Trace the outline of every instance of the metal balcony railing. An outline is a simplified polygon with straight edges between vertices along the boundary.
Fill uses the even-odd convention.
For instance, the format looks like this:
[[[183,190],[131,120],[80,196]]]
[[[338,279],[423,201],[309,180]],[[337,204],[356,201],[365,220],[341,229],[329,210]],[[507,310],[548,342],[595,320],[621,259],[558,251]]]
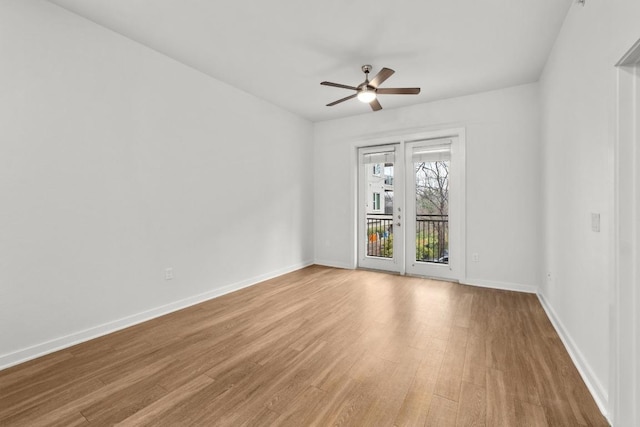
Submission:
[[[417,215],[416,220],[416,261],[448,264],[448,242],[449,232],[448,215]]]
[[[366,218],[367,224],[367,256],[387,258],[393,258],[393,219],[392,215],[378,214],[367,214]]]
[[[416,249],[416,261],[448,264],[448,215],[416,215],[416,235],[415,239]],[[367,240],[367,256],[386,258],[393,258],[393,215],[379,214],[367,214],[366,220]]]

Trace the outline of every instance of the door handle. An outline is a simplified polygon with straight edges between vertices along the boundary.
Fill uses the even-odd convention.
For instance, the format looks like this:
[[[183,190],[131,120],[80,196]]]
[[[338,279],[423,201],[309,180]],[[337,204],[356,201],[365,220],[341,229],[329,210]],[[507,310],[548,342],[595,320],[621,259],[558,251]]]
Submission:
[[[400,224],[402,223],[398,222],[397,221],[396,226],[400,227],[402,225]]]

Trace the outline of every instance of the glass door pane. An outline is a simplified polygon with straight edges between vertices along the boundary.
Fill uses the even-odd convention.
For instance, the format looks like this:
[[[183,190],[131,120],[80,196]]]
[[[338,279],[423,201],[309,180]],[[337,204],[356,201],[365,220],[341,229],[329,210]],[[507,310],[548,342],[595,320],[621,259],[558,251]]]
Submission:
[[[455,278],[457,273],[453,268],[453,263],[460,265],[455,256],[457,247],[449,244],[456,240],[451,237],[455,229],[450,226],[456,222],[451,221],[451,215],[455,214],[453,192],[457,187],[451,185],[454,180],[452,156],[452,146],[456,140],[452,138],[411,142],[407,144],[406,166],[407,170],[407,243],[406,247],[407,257],[406,271],[411,274],[442,278]]]
[[[381,163],[369,163],[364,166],[372,172],[367,174],[367,185],[368,195],[370,202],[366,204],[366,222],[367,256],[372,257],[393,258],[393,181],[394,163],[389,161]]]
[[[397,176],[396,149],[395,145],[359,149],[359,160],[359,201],[359,265],[363,267],[394,271],[398,271],[398,261],[401,251],[397,250],[399,244],[403,239],[395,233],[400,225],[400,219],[394,220],[394,209],[397,209],[395,199],[398,194],[395,177]]]
[[[449,178],[450,160],[427,160],[423,159],[412,163],[415,174],[415,209],[416,233],[415,237],[416,251],[415,261],[426,262],[448,264],[449,256],[448,212],[449,208]]]

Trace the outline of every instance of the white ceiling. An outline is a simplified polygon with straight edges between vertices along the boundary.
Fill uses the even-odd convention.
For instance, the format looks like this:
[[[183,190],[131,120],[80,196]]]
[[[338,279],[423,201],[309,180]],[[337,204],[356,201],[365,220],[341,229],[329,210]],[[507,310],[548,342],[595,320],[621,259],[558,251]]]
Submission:
[[[422,87],[421,95],[380,95],[380,101],[384,109],[393,108],[537,81],[572,0],[396,0],[392,2],[376,0],[330,0],[316,1],[294,0],[50,0],[50,1],[209,75],[313,121],[318,121],[358,114],[375,114],[368,106],[354,99],[332,107],[324,105],[351,94],[348,90],[322,86],[319,82],[326,80],[355,86],[364,80],[360,67],[364,64],[373,64],[373,75],[384,66],[397,71],[382,87]]]

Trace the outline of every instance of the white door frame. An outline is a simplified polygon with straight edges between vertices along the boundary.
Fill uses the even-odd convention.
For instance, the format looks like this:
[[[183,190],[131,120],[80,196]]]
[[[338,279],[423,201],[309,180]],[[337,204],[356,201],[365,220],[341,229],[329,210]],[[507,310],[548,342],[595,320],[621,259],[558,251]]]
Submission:
[[[459,230],[460,240],[458,244],[460,253],[457,277],[448,279],[462,283],[466,283],[466,159],[466,135],[465,128],[459,126],[458,128],[438,129],[431,128],[382,134],[374,134],[351,142],[352,151],[352,162],[355,171],[352,175],[355,179],[351,186],[352,191],[351,198],[352,202],[353,234],[353,268],[359,267],[358,248],[359,243],[358,239],[359,198],[358,193],[360,177],[358,175],[358,165],[359,161],[358,148],[392,144],[400,144],[400,149],[396,156],[396,162],[398,162],[398,155],[404,156],[405,143],[422,140],[449,138],[457,138],[459,142],[457,158],[461,165],[461,170],[458,195],[459,199]],[[402,257],[405,261],[399,265],[398,273],[402,275],[406,274],[406,255],[403,251]],[[402,212],[407,212],[404,203],[405,196],[398,204]],[[394,247],[394,252],[401,249]],[[404,228],[404,214],[402,219]],[[404,251],[404,243],[401,250]]]
[[[441,137],[406,141],[405,153],[406,195],[412,194],[406,200],[405,225],[406,236],[415,236],[416,227],[415,214],[416,210],[415,201],[415,174],[412,157],[412,148],[422,146],[439,145],[446,141],[450,143],[451,162],[449,178],[450,197],[449,202],[449,260],[448,264],[423,263],[416,261],[416,247],[412,245],[406,249],[405,266],[407,273],[415,275],[461,281],[465,278],[460,275],[460,267],[464,268],[463,260],[465,252],[460,250],[463,248],[464,235],[463,220],[461,215],[464,211],[464,178],[465,164],[464,147],[459,136]]]
[[[614,193],[615,201],[614,221],[615,273],[612,301],[610,358],[611,364],[611,384],[608,409],[614,425],[640,425],[640,409],[636,406],[640,398],[640,294],[637,261],[639,253],[640,239],[638,224],[640,220],[640,169],[640,125],[638,117],[640,113],[640,39],[621,59],[617,64],[617,129],[615,145],[615,189]]]
[[[357,218],[357,244],[358,266],[368,268],[397,272],[403,274],[402,267],[404,256],[404,233],[402,229],[404,225],[404,219],[400,218],[404,210],[404,204],[403,159],[404,159],[403,144],[397,143],[363,147],[358,148],[358,186],[357,197],[358,201]],[[395,157],[394,163],[393,206],[392,214],[393,234],[393,258],[366,257],[367,249],[367,242],[364,238],[367,232],[365,222],[366,218],[365,199],[368,195],[367,187],[367,171],[362,159],[363,154],[382,152],[393,149]]]

